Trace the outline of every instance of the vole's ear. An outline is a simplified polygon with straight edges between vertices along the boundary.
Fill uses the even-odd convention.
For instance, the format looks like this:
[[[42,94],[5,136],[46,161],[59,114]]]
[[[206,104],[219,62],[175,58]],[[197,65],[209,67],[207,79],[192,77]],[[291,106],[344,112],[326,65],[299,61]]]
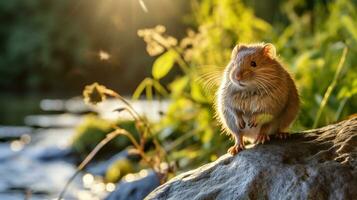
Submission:
[[[236,58],[239,51],[243,49],[247,48],[247,46],[243,44],[240,44],[236,45],[232,51],[231,55],[231,59],[235,59]]]
[[[264,45],[262,51],[263,55],[268,57],[272,59],[274,59],[276,56],[276,49],[274,45],[270,43],[268,43]]]

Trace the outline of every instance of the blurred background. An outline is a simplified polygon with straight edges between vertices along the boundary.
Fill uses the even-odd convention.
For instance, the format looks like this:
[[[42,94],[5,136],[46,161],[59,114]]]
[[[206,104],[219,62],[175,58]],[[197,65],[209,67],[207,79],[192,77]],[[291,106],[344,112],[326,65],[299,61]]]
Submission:
[[[145,48],[145,42],[137,36],[137,30],[144,28],[153,27],[159,24],[166,26],[172,34],[178,37],[183,37],[188,25],[183,22],[183,16],[189,13],[189,2],[151,0],[144,3],[150,13],[143,11],[138,0],[106,0],[102,1],[94,0],[85,1],[81,0],[73,1],[66,0],[59,2],[52,1],[32,0],[24,2],[15,0],[0,2],[1,27],[0,34],[1,41],[0,74],[1,107],[2,113],[0,119],[1,123],[12,124],[21,124],[23,120],[23,115],[35,112],[39,100],[46,98],[68,98],[80,95],[85,85],[96,81],[111,87],[121,93],[129,95],[133,92],[143,78],[150,75],[150,68],[154,59],[147,54]],[[110,59],[101,59],[101,53],[110,55]],[[20,107],[16,106],[19,104],[27,104]]]
[[[154,137],[166,152],[164,163],[173,163],[176,169],[170,176],[218,159],[232,143],[221,131],[214,117],[214,96],[222,70],[229,61],[231,50],[238,43],[270,42],[275,45],[280,59],[295,78],[300,93],[302,105],[298,119],[292,127],[292,131],[314,128],[345,119],[357,112],[357,0],[321,0],[317,1],[297,0],[268,0],[264,1],[250,0],[76,0],[50,1],[46,0],[0,1],[0,178],[0,199],[40,199],[55,198],[82,159],[113,129],[113,123],[124,128],[138,138],[140,134],[130,116],[112,111],[122,104],[111,98],[95,106],[85,104],[82,99],[82,92],[86,85],[98,82],[126,97],[138,112],[147,117],[153,130],[145,149],[149,153],[155,150]],[[119,199],[124,196],[133,199],[141,199],[160,183],[157,178],[145,163],[139,162],[140,158],[127,154],[132,145],[127,138],[121,136],[108,144],[75,180],[64,199]]]

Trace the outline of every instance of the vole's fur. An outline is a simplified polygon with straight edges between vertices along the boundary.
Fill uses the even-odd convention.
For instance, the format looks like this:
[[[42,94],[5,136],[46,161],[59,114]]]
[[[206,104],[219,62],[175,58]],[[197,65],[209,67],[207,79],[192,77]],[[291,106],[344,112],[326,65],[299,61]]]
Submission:
[[[284,132],[294,120],[299,110],[299,99],[297,90],[293,80],[290,75],[283,67],[276,57],[275,52],[275,47],[271,44],[254,44],[252,45],[237,45],[232,52],[231,60],[225,69],[221,83],[217,93],[217,113],[224,129],[235,138],[235,145],[228,150],[229,153],[235,154],[244,149],[243,136],[255,141],[255,143],[262,143],[270,139],[268,135],[276,134],[284,138],[288,134]],[[268,115],[272,117],[270,121],[266,122],[258,122],[257,117],[262,114]]]

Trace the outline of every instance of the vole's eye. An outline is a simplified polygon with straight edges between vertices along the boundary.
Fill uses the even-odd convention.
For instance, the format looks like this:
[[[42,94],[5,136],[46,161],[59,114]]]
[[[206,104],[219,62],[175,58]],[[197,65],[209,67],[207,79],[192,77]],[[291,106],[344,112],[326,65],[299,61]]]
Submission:
[[[252,66],[250,67],[256,67],[257,65],[255,61],[251,61],[250,65]]]

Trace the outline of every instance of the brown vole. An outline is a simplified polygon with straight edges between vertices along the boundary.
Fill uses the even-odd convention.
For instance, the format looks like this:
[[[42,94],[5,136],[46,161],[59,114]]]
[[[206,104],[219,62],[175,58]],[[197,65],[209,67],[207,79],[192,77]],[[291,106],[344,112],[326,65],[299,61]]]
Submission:
[[[224,129],[234,137],[236,143],[227,151],[233,155],[244,149],[243,136],[257,143],[263,143],[271,138],[268,136],[275,134],[281,138],[286,138],[288,134],[285,131],[294,120],[299,110],[299,96],[294,82],[289,73],[283,67],[276,57],[275,48],[272,44],[259,44],[245,45],[241,44],[236,46],[232,52],[231,60],[225,70],[217,94],[217,113]]]

